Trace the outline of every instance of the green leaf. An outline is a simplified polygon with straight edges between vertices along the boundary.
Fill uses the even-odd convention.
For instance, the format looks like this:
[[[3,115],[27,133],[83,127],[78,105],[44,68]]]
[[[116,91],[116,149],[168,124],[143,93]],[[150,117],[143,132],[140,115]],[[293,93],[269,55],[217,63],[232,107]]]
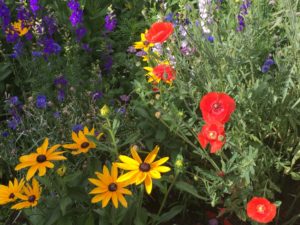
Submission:
[[[89,213],[89,214],[87,218],[85,223],[83,224],[86,225],[94,225],[94,218],[93,213]]]
[[[68,188],[68,193],[69,197],[73,199],[81,202],[88,201],[88,196],[86,192],[83,188],[75,187],[70,187],[72,188]]]
[[[177,183],[176,181],[175,187],[180,190],[188,193],[198,198],[203,200],[207,200],[207,199],[201,196],[197,193],[197,191],[194,186],[191,185],[183,181],[178,181]]]
[[[68,197],[65,197],[61,199],[59,205],[60,203],[60,208],[63,216],[64,215],[66,214],[66,208],[72,203],[72,199]]]
[[[147,224],[147,222],[148,216],[147,211],[146,209],[141,207],[142,208],[138,208],[137,210],[136,217],[134,221],[134,225],[138,225]]]
[[[182,205],[178,205],[173,207],[172,207],[169,211],[163,214],[158,218],[158,222],[159,224],[164,222],[168,222],[169,221],[182,211],[184,207]]]
[[[57,208],[53,209],[46,221],[47,221],[45,225],[52,225],[56,223],[61,216],[60,210],[59,207],[55,207]]]

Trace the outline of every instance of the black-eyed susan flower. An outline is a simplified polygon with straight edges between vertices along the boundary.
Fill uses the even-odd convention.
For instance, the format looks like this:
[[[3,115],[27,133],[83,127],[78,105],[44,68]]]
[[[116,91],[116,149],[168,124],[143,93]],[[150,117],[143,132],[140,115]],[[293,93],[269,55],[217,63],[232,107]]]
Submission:
[[[96,203],[102,201],[102,208],[106,207],[109,201],[112,200],[113,204],[115,208],[118,208],[118,202],[119,202],[125,207],[127,207],[127,202],[123,195],[126,194],[131,196],[132,192],[124,187],[128,186],[129,182],[121,182],[117,181],[118,177],[118,170],[117,165],[113,164],[111,169],[111,173],[110,174],[108,169],[104,164],[103,169],[103,173],[95,172],[96,175],[98,179],[90,178],[89,177],[89,181],[93,184],[97,186],[97,187],[92,190],[89,194],[96,194],[91,200],[92,203]]]
[[[168,161],[169,157],[165,157],[160,159],[161,160],[154,161],[156,157],[159,150],[159,146],[155,146],[155,147],[147,156],[143,162],[137,152],[135,147],[131,147],[131,154],[133,158],[124,155],[120,155],[119,158],[122,163],[115,163],[120,168],[126,170],[131,170],[118,178],[117,181],[120,182],[128,181],[130,183],[134,183],[138,185],[144,182],[145,183],[146,191],[149,195],[152,190],[152,179],[161,179],[161,173],[164,173],[170,171],[170,168],[166,166],[161,165]]]
[[[160,64],[154,67],[155,68],[149,67],[144,67],[145,70],[149,72],[145,75],[148,77],[148,81],[149,83],[153,82],[154,83],[158,83],[162,80],[164,82],[168,84],[172,84],[173,80],[175,80],[175,70],[166,62],[164,62]]]
[[[54,164],[50,161],[65,160],[66,160],[66,157],[62,156],[64,152],[60,151],[56,151],[60,146],[59,144],[55,145],[48,149],[49,140],[46,138],[41,146],[37,148],[36,153],[32,153],[27,155],[24,155],[19,158],[20,164],[18,164],[15,168],[15,170],[20,170],[27,167],[30,167],[27,173],[26,180],[30,180],[35,174],[38,169],[39,173],[38,176],[44,176],[46,173],[46,169],[49,168],[54,168]]]
[[[19,193],[16,194],[17,198],[21,199],[23,201],[12,206],[12,207],[10,208],[19,210],[21,209],[31,207],[35,207],[38,203],[39,198],[40,200],[41,190],[39,184],[35,178],[34,177],[32,181],[32,185],[31,187],[28,183],[27,185],[23,187],[23,194]]]
[[[78,134],[74,132],[72,132],[72,140],[76,143],[68,144],[64,144],[63,146],[64,148],[72,150],[71,154],[76,155],[83,153],[87,153],[90,149],[96,148],[96,144],[88,139],[87,136],[95,136],[95,129],[93,128],[89,131],[87,127],[86,128],[85,126],[83,131],[79,131]]]
[[[134,48],[138,50],[142,50],[147,53],[148,53],[149,49],[150,48],[154,46],[154,44],[149,42],[148,40],[147,42],[145,35],[147,34],[148,30],[145,30],[145,33],[141,33],[141,40],[137,42],[135,42],[133,46],[134,46]]]
[[[13,202],[17,199],[17,193],[21,193],[22,189],[24,185],[24,181],[22,178],[19,183],[18,181],[15,177],[14,179],[14,182],[10,181],[9,180],[9,184],[7,186],[5,185],[0,185],[0,205],[3,205],[8,203]]]

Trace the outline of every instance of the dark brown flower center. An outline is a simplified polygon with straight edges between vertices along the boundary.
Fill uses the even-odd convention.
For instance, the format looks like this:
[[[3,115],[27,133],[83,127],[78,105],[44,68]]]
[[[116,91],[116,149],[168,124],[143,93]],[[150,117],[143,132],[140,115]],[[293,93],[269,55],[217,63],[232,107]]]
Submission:
[[[29,196],[28,200],[31,204],[32,203],[36,200],[36,196],[35,195],[30,195],[32,196]]]
[[[109,183],[108,190],[111,192],[115,192],[117,189],[117,184],[115,183],[111,183],[110,185]]]
[[[14,193],[12,193],[9,195],[9,199],[13,199],[15,197]]]
[[[140,171],[145,172],[151,171],[150,170],[151,167],[150,164],[144,162],[142,163],[141,163],[139,167]]]
[[[38,155],[36,159],[38,163],[42,163],[46,161],[46,156],[44,155]]]
[[[85,148],[89,147],[89,142],[84,142],[81,144],[81,148]]]
[[[222,111],[223,108],[221,104],[217,102],[213,104],[212,107],[214,112],[217,113],[221,111]]]
[[[146,47],[147,46],[150,44],[148,41],[144,41],[143,43]]]

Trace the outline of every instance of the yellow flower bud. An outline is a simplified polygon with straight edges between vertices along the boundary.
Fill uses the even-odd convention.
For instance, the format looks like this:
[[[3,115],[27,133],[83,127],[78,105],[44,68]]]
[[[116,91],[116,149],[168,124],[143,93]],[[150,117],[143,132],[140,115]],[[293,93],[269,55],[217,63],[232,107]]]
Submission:
[[[109,115],[110,111],[109,107],[105,104],[100,110],[100,115],[103,117],[107,117]]]
[[[59,176],[64,176],[64,174],[65,174],[67,169],[65,165],[63,165],[57,169],[56,172]]]
[[[175,166],[177,169],[181,169],[183,166],[183,161],[179,159],[178,158],[175,162]]]

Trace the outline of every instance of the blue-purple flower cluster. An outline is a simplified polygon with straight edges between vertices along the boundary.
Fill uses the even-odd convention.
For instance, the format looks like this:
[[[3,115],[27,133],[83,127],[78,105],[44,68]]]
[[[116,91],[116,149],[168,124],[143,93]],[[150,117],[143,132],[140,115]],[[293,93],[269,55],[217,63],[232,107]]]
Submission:
[[[275,64],[274,60],[269,57],[269,58],[266,59],[262,67],[261,66],[261,70],[263,73],[267,73],[270,69],[271,66]]]
[[[116,29],[117,23],[116,16],[113,12],[109,12],[105,17],[105,25],[104,25],[107,32],[111,32],[114,31],[115,27]]]
[[[244,16],[248,14],[248,9],[251,5],[251,1],[249,0],[243,0],[243,2],[241,6],[240,7],[240,12],[237,17],[238,21],[238,25],[236,29],[239,32],[243,31],[245,27],[245,21]]]
[[[7,124],[8,128],[13,129],[11,130],[16,130],[18,126],[21,122],[21,117],[20,115],[22,111],[23,105],[19,100],[20,99],[16,96],[12,96],[7,100],[8,108],[8,113],[11,119],[7,120]]]
[[[63,102],[65,99],[65,94],[66,96],[65,90],[67,86],[68,82],[62,74],[61,76],[60,76],[56,78],[55,77],[54,84],[57,89],[58,89],[57,92],[57,99],[59,102]]]
[[[76,0],[70,0],[68,3],[68,7],[69,7],[71,11],[71,15],[69,18],[70,21],[72,26],[76,28],[76,30],[75,32],[77,41],[81,41],[82,38],[86,35],[87,31],[83,24],[83,11],[80,6],[80,3]]]

